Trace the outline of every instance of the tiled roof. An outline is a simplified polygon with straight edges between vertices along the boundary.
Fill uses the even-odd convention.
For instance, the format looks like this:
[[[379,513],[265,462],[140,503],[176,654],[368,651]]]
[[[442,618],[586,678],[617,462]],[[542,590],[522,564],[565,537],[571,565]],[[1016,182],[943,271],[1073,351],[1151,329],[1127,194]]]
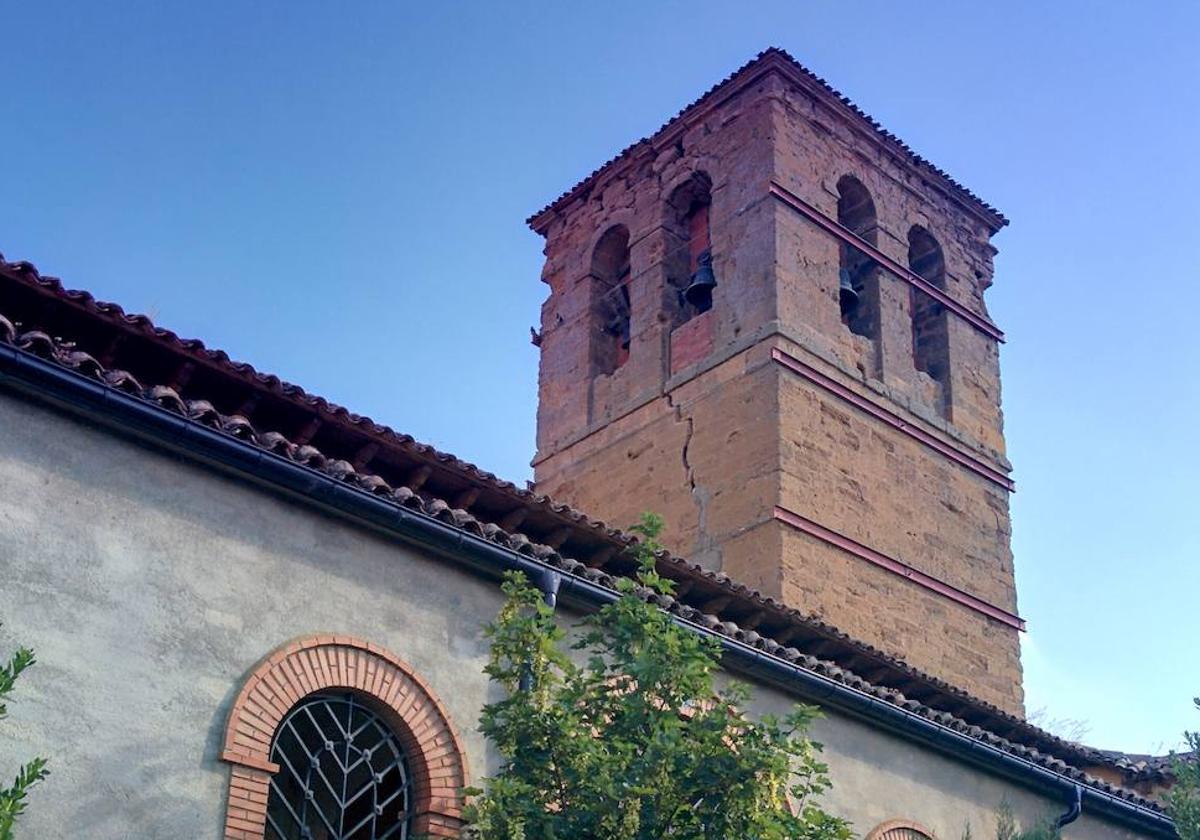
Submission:
[[[559,209],[574,197],[585,193],[597,179],[642,149],[651,150],[659,140],[679,127],[704,106],[717,102],[735,88],[756,77],[759,72],[771,68],[781,69],[833,108],[843,111],[848,117],[864,124],[884,147],[984,219],[994,232],[1009,223],[1005,216],[934,164],[914,151],[822,78],[806,68],[786,51],[775,47],[770,47],[729,75],[679,112],[650,136],[633,143],[529,218],[526,222],[536,230],[540,227],[539,221],[547,212]]]
[[[30,263],[7,263],[0,255],[0,342],[65,367],[83,376],[387,499],[612,589],[616,577],[630,575],[635,563],[623,553],[636,539],[608,525],[344,409],[193,340],[182,339],[140,315],[127,315],[118,305],[97,302],[89,293],[66,290],[57,278],[42,276]],[[1120,767],[1110,754],[1065,741],[847,635],[815,617],[776,602],[723,575],[664,552],[658,558],[660,572],[676,584],[676,597],[656,599],[660,606],[686,620],[857,689],[1126,800],[1156,810],[1157,803],[1084,773],[1079,767]]]
[[[1193,763],[1197,760],[1197,753],[1191,752],[1163,755],[1133,754],[1108,750],[1096,751],[1106,758],[1111,765],[1120,771],[1126,783],[1132,784],[1140,782],[1158,783],[1175,780],[1174,766],[1177,761]]]

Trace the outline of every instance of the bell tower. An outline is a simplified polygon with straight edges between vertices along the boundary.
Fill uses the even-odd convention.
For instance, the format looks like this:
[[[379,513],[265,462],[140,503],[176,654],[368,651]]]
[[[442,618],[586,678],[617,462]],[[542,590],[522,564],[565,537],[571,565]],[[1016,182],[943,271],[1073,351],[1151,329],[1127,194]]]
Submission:
[[[991,237],[1007,222],[1000,214],[907,147],[782,51],[768,49],[647,138],[630,147],[529,220],[546,241],[543,277],[551,291],[542,309],[536,488],[621,527],[648,510],[665,516],[669,548],[1016,714],[1023,706],[1009,518],[1010,467],[1004,456],[998,350],[1003,335],[988,317],[983,295],[993,276]]]

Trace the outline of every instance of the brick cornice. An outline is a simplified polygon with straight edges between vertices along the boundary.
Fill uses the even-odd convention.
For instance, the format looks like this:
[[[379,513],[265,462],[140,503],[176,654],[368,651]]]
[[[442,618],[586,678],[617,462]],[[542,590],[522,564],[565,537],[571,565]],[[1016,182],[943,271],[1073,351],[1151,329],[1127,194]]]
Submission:
[[[947,309],[979,331],[998,342],[1005,342],[1004,333],[990,320],[974,312],[922,277],[899,263],[836,221],[830,218],[779,183],[772,181],[768,188],[771,195],[833,237],[866,255],[889,273],[926,295],[935,299]]]
[[[1015,484],[1008,475],[987,463],[977,456],[952,445],[903,418],[868,397],[858,393],[792,355],[778,348],[772,348],[772,359],[790,371],[892,428],[964,467],[970,471],[1010,492],[1015,491]]]
[[[903,578],[924,589],[937,594],[982,615],[1018,630],[1024,630],[1026,623],[1021,617],[924,572],[902,561],[887,555],[782,506],[775,506],[773,518],[787,525]]]

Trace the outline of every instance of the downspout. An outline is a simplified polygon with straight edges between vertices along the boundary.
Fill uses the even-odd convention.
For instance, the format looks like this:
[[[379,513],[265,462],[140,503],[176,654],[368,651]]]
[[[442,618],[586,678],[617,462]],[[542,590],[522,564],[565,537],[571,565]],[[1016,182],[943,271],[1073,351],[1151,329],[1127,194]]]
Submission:
[[[562,580],[562,575],[552,568],[542,567],[534,574],[530,576],[532,584],[542,593],[545,604],[553,610],[557,604],[557,598]]]
[[[557,598],[563,575],[551,568],[542,567],[529,570],[522,570],[530,581],[542,594],[544,603],[553,611],[557,605]],[[523,692],[529,692],[533,687],[533,673],[531,665],[527,664],[519,682],[519,689]]]
[[[1063,828],[1076,820],[1081,815],[1082,809],[1082,797],[1083,793],[1081,785],[1075,784],[1070,794],[1069,805],[1068,810],[1062,814],[1056,819],[1054,824],[1056,831],[1060,832]]]

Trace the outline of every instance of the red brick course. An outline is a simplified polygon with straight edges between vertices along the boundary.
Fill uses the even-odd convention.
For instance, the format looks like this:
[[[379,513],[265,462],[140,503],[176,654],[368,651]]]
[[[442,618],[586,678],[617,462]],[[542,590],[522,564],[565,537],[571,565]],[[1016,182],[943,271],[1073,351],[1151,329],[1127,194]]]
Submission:
[[[710,310],[695,317],[673,330],[670,336],[670,374],[674,375],[706,359],[713,349],[714,333],[714,317]]]
[[[468,782],[465,756],[461,742],[441,702],[412,668],[389,652],[364,640],[343,636],[319,635],[290,642],[266,658],[250,675],[234,702],[227,726],[222,758],[232,765],[225,833],[226,840],[263,840],[270,780],[279,767],[270,760],[271,741],[278,726],[291,708],[308,694],[327,689],[349,689],[373,700],[403,743],[413,776],[413,832],[430,837],[458,837],[462,824],[462,790]]]

